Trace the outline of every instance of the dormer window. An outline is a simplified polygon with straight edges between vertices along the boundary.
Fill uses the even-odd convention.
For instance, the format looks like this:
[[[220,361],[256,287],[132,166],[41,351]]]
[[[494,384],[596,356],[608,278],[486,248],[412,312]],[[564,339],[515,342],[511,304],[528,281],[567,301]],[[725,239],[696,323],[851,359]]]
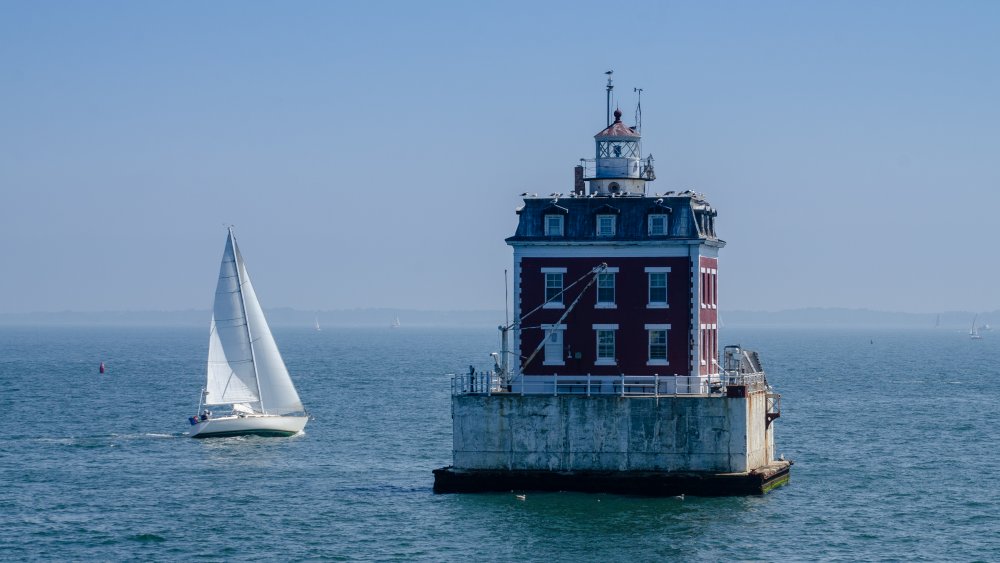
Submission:
[[[564,224],[562,215],[556,215],[548,214],[544,216],[544,232],[545,236],[564,236]]]
[[[667,214],[650,214],[648,217],[648,234],[651,236],[662,236],[667,234],[668,218]]]
[[[611,237],[615,236],[616,224],[616,215],[597,215],[597,236],[602,237]]]

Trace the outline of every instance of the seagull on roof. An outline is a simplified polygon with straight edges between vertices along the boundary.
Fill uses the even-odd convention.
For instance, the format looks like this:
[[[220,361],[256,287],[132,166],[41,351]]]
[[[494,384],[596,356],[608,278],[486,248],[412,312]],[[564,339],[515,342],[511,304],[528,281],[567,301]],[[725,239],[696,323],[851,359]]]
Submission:
[[[523,197],[528,195],[528,192],[525,192],[519,195]]]
[[[674,191],[667,191],[669,192],[665,192],[664,195],[667,196],[671,195],[675,193]]]

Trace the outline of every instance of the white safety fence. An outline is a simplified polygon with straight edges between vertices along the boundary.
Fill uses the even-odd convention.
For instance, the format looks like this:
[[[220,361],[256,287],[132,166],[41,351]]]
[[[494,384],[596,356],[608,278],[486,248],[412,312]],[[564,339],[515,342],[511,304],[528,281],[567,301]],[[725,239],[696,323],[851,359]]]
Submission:
[[[478,371],[465,374],[450,374],[453,395],[480,394],[560,395],[614,395],[626,397],[654,397],[663,396],[724,394],[728,386],[745,386],[748,393],[766,388],[763,372],[748,374],[723,373],[700,376],[621,375],[613,376],[560,376],[555,374],[548,376],[516,376],[511,382],[504,381],[496,371]]]

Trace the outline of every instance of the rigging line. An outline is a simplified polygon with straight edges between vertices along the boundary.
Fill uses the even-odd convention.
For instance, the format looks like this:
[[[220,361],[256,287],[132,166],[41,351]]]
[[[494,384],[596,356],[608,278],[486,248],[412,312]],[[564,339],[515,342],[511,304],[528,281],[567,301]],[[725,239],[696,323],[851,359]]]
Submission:
[[[566,293],[570,289],[582,281],[589,276],[595,273],[599,269],[602,273],[607,267],[607,263],[602,263],[573,282],[568,286],[566,286],[563,290],[556,294],[556,296],[560,296]],[[506,328],[513,328],[513,326],[518,325],[525,319],[532,314],[543,308],[550,301],[546,301],[541,304],[527,313]]]
[[[599,266],[594,268],[590,273],[592,278],[558,320],[554,324],[562,324],[565,319],[577,304],[586,292],[589,287],[595,283],[599,276],[599,274],[604,272],[608,268],[605,262]],[[547,333],[532,353],[524,363],[526,368],[545,344],[548,335]]]

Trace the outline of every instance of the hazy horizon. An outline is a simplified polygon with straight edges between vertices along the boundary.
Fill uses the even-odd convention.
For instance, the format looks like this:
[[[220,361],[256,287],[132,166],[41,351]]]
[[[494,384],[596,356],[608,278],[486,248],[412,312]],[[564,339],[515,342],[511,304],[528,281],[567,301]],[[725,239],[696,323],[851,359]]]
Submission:
[[[655,155],[657,176],[650,192],[689,189],[704,193],[719,212],[717,230],[728,246],[721,251],[719,300],[722,311],[775,311],[820,307],[925,313],[1000,309],[1000,262],[989,259],[1000,196],[1000,172],[994,162],[1000,143],[999,3],[894,2],[637,3],[610,11],[606,3],[469,5],[455,2],[369,4],[229,2],[8,2],[0,6],[0,123],[0,265],[0,315],[66,311],[185,310],[210,307],[228,222],[233,224],[261,302],[269,309],[419,308],[457,311],[504,310],[504,269],[511,269],[511,252],[503,240],[514,232],[520,192],[570,192],[574,164],[593,155],[593,135],[605,125],[604,71],[614,68],[616,101],[631,124],[635,108],[634,87],[642,87],[643,152]]]

